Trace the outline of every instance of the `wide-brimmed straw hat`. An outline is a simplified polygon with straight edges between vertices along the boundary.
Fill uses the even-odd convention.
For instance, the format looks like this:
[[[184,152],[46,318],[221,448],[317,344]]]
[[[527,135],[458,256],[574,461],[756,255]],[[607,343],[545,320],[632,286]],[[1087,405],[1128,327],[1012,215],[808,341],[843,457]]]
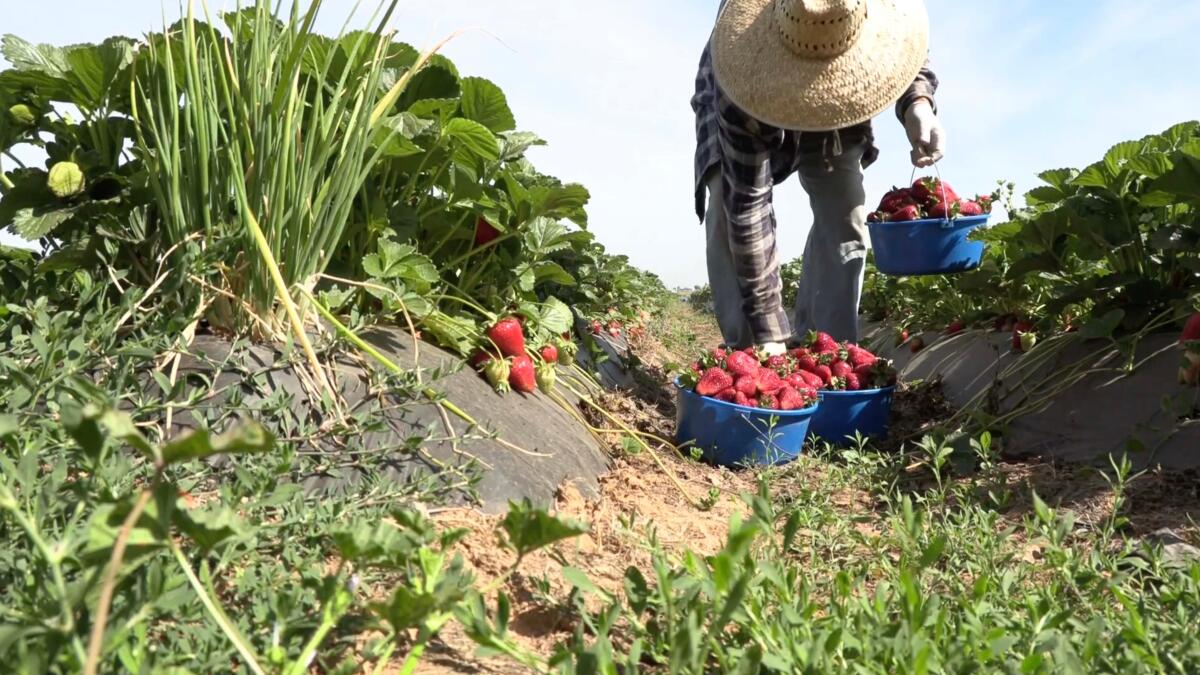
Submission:
[[[929,40],[928,16],[922,0],[728,0],[720,13],[712,38],[713,68],[717,83],[726,96],[749,115],[769,125],[791,130],[823,131],[843,128],[871,119],[892,105],[915,79],[926,60]]]

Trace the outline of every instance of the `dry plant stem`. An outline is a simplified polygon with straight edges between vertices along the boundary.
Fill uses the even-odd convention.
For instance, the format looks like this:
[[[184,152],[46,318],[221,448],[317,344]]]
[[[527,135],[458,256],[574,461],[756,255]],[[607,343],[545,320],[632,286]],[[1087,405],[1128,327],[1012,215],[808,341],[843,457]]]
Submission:
[[[87,650],[87,659],[83,669],[84,675],[96,675],[101,656],[108,615],[118,574],[132,529],[140,517],[153,495],[152,489],[144,489],[123,523],[114,544],[108,567],[105,572],[95,612]]]
[[[694,507],[698,508],[699,504],[687,491],[671,470],[664,463],[652,447],[636,434],[632,434],[648,453],[659,468],[668,478],[684,498]],[[589,395],[583,394],[573,388],[569,384],[563,383],[566,388],[590,406],[613,424],[628,432],[633,432],[630,428],[592,400]]]
[[[233,644],[246,663],[250,670],[256,675],[265,675],[265,672],[258,663],[252,649],[221,609],[212,599],[204,585],[192,569],[178,543],[173,540],[169,540],[169,547],[176,560],[181,567],[197,595],[210,615]]]
[[[324,318],[334,325],[335,329],[344,337],[362,351],[370,356],[394,373],[403,374],[404,370],[368,343],[363,340],[341,322],[313,296],[306,291],[302,290],[307,298]],[[474,418],[450,401],[442,399],[438,393],[431,388],[426,388],[421,392],[424,396],[436,405],[443,406],[456,416],[476,428],[483,428]],[[554,455],[530,451],[497,436],[495,440],[503,446],[511,450],[533,457],[548,458]]]

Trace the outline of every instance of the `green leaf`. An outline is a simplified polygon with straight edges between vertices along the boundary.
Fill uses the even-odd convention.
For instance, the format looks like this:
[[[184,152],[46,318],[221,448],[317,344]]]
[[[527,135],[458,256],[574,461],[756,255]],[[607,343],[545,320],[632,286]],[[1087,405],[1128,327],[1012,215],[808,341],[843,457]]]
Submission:
[[[560,519],[550,515],[545,510],[535,507],[527,497],[520,503],[510,502],[509,511],[500,524],[507,536],[506,545],[520,557],[557,542],[586,533],[588,529],[582,524]]]
[[[1171,193],[1194,200],[1200,198],[1200,159],[1189,155],[1182,155],[1172,168],[1148,186],[1149,190]]]
[[[452,349],[465,356],[473,350],[475,337],[480,333],[476,323],[471,319],[460,316],[451,316],[439,311],[434,311],[421,320],[421,326],[435,337],[438,343],[445,347]]]
[[[459,81],[457,75],[442,65],[429,63],[411,78],[406,88],[399,98],[397,105],[400,111],[408,110],[419,101],[430,99],[457,99],[460,95]]]
[[[1112,179],[1111,175],[1107,173],[1105,164],[1101,163],[1097,163],[1090,166],[1073,179],[1072,178],[1071,184],[1082,187],[1093,187],[1105,189],[1110,189]]]
[[[569,331],[573,323],[573,315],[570,308],[562,301],[554,297],[550,297],[543,304],[538,316],[538,322],[540,326],[553,335],[560,335]]]
[[[182,531],[186,534],[204,551],[210,551],[232,537],[242,537],[249,533],[251,529],[237,513],[223,504],[197,509],[188,509],[185,502],[182,498],[177,501],[176,517],[174,519]]]
[[[19,236],[28,240],[35,240],[53,233],[58,227],[72,218],[79,207],[64,207],[50,210],[34,209],[22,209],[18,211],[12,221],[12,230]]]
[[[557,263],[552,261],[541,261],[534,264],[533,268],[535,276],[537,282],[551,281],[560,285],[567,286],[574,285],[576,280],[573,276]]]
[[[498,140],[488,128],[477,122],[461,118],[456,118],[449,121],[444,128],[444,134],[454,142],[456,160],[469,166],[475,166],[481,161],[496,161],[499,157],[500,150]]]
[[[565,581],[575,588],[583,592],[598,595],[607,595],[588,578],[585,572],[577,568],[568,566],[562,568],[562,574]]]
[[[523,240],[531,258],[536,259],[545,257],[554,252],[571,248],[571,242],[567,237],[568,231],[562,224],[549,218],[539,217],[530,222],[523,235]]]
[[[1113,146],[1105,155],[1103,161],[1108,170],[1111,175],[1115,176],[1120,173],[1124,169],[1127,162],[1141,154],[1145,148],[1145,143],[1141,141],[1125,141]]]
[[[1075,169],[1065,168],[1060,169],[1050,170],[1038,174],[1038,177],[1049,185],[1062,191],[1066,191],[1068,183],[1079,173]]]
[[[461,79],[461,103],[463,114],[466,118],[479,123],[495,133],[507,132],[515,128],[516,123],[503,91],[498,86],[486,79],[475,77]]]
[[[69,68],[66,55],[64,50],[50,45],[35,45],[15,35],[6,34],[0,42],[0,52],[10,63],[15,69],[41,71],[59,77],[65,77]]]
[[[590,198],[590,194],[586,188],[576,183],[567,185],[550,187],[546,186],[536,186],[530,189],[530,196],[533,209],[532,216],[540,216],[573,218],[587,204]]]
[[[1049,186],[1040,186],[1029,191],[1026,195],[1026,201],[1029,205],[1033,206],[1045,204],[1053,204],[1063,200],[1066,196],[1064,192],[1057,188]]]
[[[219,454],[245,454],[266,452],[273,447],[274,439],[271,433],[263,426],[254,422],[245,422],[226,432],[215,436],[207,429],[196,429],[164,445],[161,450],[163,462],[169,464],[204,458]]]
[[[16,416],[8,414],[0,415],[0,440],[19,431],[19,424]]]
[[[1094,339],[1111,338],[1114,332],[1124,319],[1125,315],[1125,311],[1121,309],[1114,309],[1100,317],[1091,319],[1088,323],[1081,327],[1080,332],[1082,336],[1088,339]]]
[[[1130,159],[1126,166],[1127,169],[1151,178],[1156,178],[1167,172],[1172,168],[1173,164],[1169,155],[1165,153],[1157,152],[1144,154]]]
[[[383,238],[378,244],[378,253],[366,255],[363,260],[364,271],[373,278],[379,280],[401,280],[407,289],[419,294],[428,293],[440,279],[437,268],[429,258],[419,253],[415,247],[409,244],[403,244]]]
[[[947,544],[947,538],[945,534],[937,534],[923,551],[919,563],[920,569],[927,569],[941,559]]]
[[[75,103],[84,108],[97,109],[103,107],[108,99],[128,96],[128,79],[122,77],[132,62],[134,41],[120,37],[112,37],[97,45],[81,45],[67,48],[65,55],[69,68],[66,79],[70,82]]]
[[[500,135],[501,152],[500,157],[501,161],[511,161],[523,156],[530,147],[546,145],[546,142],[535,134],[528,132],[510,132]]]

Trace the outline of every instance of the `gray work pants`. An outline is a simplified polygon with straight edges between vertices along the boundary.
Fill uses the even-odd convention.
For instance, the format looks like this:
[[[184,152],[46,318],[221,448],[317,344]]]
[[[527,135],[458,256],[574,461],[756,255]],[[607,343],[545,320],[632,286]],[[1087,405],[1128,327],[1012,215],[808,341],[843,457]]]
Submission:
[[[810,330],[829,332],[837,340],[858,341],[858,311],[868,245],[865,199],[861,161],[865,147],[856,145],[829,159],[831,166],[817,153],[801,158],[798,169],[801,184],[809,196],[814,218],[802,259],[802,270],[792,322],[792,332],[796,340],[804,340]],[[708,275],[718,322],[726,344],[738,348],[752,346],[754,340],[744,314],[742,295],[730,246],[730,237],[722,203],[723,193],[720,170],[715,168],[707,183],[709,195],[706,215]]]

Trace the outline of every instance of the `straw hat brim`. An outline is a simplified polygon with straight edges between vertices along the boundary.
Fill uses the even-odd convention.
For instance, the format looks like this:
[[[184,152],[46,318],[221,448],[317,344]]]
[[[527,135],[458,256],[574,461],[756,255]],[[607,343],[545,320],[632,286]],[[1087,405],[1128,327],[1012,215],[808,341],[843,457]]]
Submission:
[[[858,39],[845,53],[828,59],[802,58],[786,46],[773,21],[774,0],[728,0],[720,15],[712,37],[713,71],[718,85],[731,101],[756,120],[784,129],[804,131],[825,131],[848,127],[871,119],[891,107],[911,84],[926,61],[929,41],[928,17],[922,0],[868,0],[868,13]]]

